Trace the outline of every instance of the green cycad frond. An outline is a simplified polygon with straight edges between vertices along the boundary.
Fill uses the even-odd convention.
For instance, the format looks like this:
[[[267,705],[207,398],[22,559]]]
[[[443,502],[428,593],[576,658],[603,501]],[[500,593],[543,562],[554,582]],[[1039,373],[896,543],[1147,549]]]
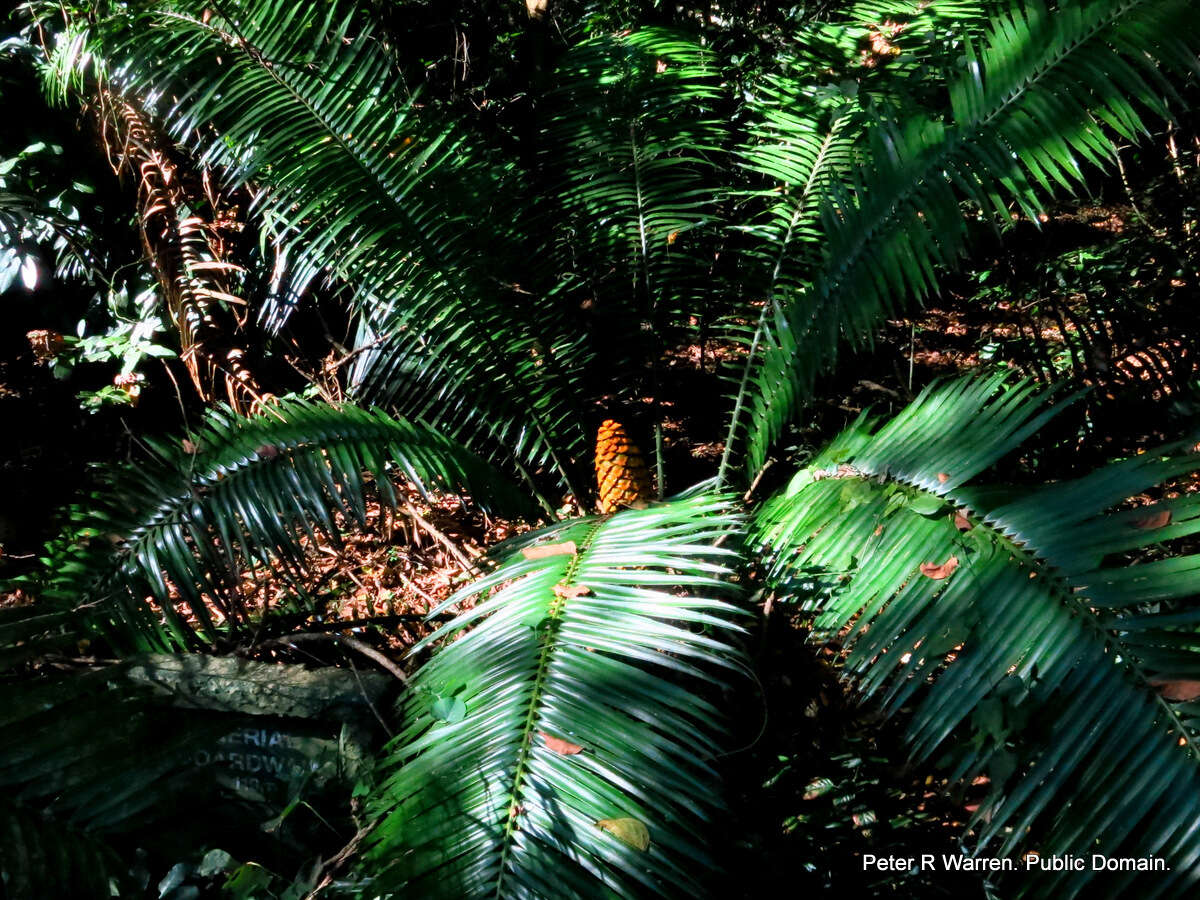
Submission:
[[[443,610],[473,598],[477,604],[419,646],[455,636],[413,678],[404,708],[406,728],[391,747],[375,813],[381,817],[368,858],[384,869],[378,884],[386,890],[401,887],[416,896],[698,896],[712,864],[707,854],[716,809],[711,762],[722,715],[699,694],[724,668],[736,672],[743,664],[727,638],[737,609],[718,597],[730,591],[728,562],[737,552],[714,542],[740,525],[725,501],[706,495],[600,518],[576,519],[538,534],[556,544],[573,541],[575,553],[530,559],[519,551],[443,605]],[[649,832],[649,847],[639,846],[637,824],[620,838],[596,826],[598,822],[633,819]]]
[[[364,326],[355,345],[359,357],[352,366],[350,394],[360,402],[403,411],[408,418],[426,422],[459,439],[500,466],[517,472],[539,499],[531,471],[549,469],[579,497],[585,497],[579,482],[568,480],[576,473],[572,462],[581,458],[581,414],[573,404],[559,402],[563,396],[583,396],[583,375],[577,366],[560,367],[561,359],[580,361],[589,357],[582,338],[549,331],[538,334],[513,332],[507,313],[497,308],[483,328],[490,331],[486,351],[479,350],[473,336],[447,323],[436,323],[428,340],[416,336],[416,329],[423,326],[416,311],[404,318],[413,320],[390,336]],[[510,413],[478,379],[498,380],[510,391],[533,380],[547,379],[558,387],[551,392],[535,391],[521,400],[537,410],[536,418]],[[477,357],[479,353],[498,354],[508,361],[507,371]],[[467,342],[468,352],[455,356],[454,345]],[[543,509],[552,515],[553,509],[543,500]]]
[[[99,840],[56,821],[50,821],[31,811],[0,806],[0,870],[4,875],[5,896],[12,898],[32,898],[46,896],[47,885],[53,885],[56,891],[75,900],[107,900],[113,896],[112,887],[125,888],[126,867],[112,850]]]
[[[3,690],[3,713],[0,717],[0,781],[8,802],[92,832],[127,830],[162,817],[172,795],[190,790],[197,774],[190,762],[198,742],[216,739],[230,729],[230,719],[217,716],[197,717],[154,700],[147,690],[126,677],[123,665],[64,678],[9,684]]]
[[[760,221],[740,228],[761,243],[760,266],[768,275],[766,293],[789,292],[805,286],[805,273],[820,260],[820,209],[833,185],[845,179],[855,161],[853,150],[863,118],[844,97],[816,97],[810,86],[782,76],[765,77],[748,103],[753,119],[748,140],[739,153],[743,167],[772,186],[762,191],[762,197],[770,202]]]
[[[749,346],[747,357],[731,376],[737,379],[736,394],[718,477],[723,481],[737,444],[742,412],[748,403],[765,331],[791,296],[805,288],[821,253],[820,211],[833,185],[846,178],[855,162],[854,148],[860,116],[844,98],[817,100],[808,87],[784,78],[765,79],[750,103],[756,118],[750,129],[750,140],[740,149],[741,164],[754,175],[776,185],[762,193],[768,204],[760,220],[742,228],[752,243],[745,253],[762,282],[752,285],[762,299],[758,321],[752,330],[744,325],[726,326],[732,337]]]
[[[987,217],[1007,222],[1010,203],[1033,218],[1053,189],[1077,186],[1084,164],[1104,162],[1113,156],[1112,134],[1131,141],[1144,131],[1143,112],[1163,113],[1162,95],[1171,92],[1165,74],[1195,68],[1188,41],[1200,23],[1200,11],[1185,0],[1104,0],[1088,4],[1066,3],[1051,12],[1039,2],[1024,3],[996,20],[981,51],[966,47],[965,67],[949,87],[950,117],[912,115],[900,125],[882,124],[874,130],[870,164],[857,173],[853,190],[837,193],[825,209],[826,254],[810,283],[781,309],[769,310],[761,364],[751,376],[755,387],[748,424],[747,464],[752,473],[760,469],[772,445],[806,397],[817,374],[830,368],[841,339],[860,345],[870,342],[873,327],[909,300],[921,300],[937,288],[939,269],[953,263],[964,246],[967,224],[959,203],[967,199]]]
[[[576,356],[552,357],[549,350],[577,351],[577,344],[559,339],[555,317],[537,317],[504,284],[501,248],[508,246],[503,222],[479,229],[479,198],[498,192],[506,166],[486,153],[480,136],[454,132],[406,94],[384,39],[372,33],[354,2],[184,2],[162,5],[137,18],[122,11],[106,24],[113,33],[104,40],[113,79],[123,92],[157,101],[167,130],[198,153],[200,163],[223,168],[232,182],[263,185],[255,211],[288,254],[294,268],[313,277],[329,269],[353,288],[356,306],[371,340],[381,342],[367,356],[404,353],[417,357],[430,376],[423,384],[454,385],[458,404],[486,396],[494,425],[484,435],[493,440],[521,435],[517,456],[533,467],[550,458],[560,479],[570,482],[569,457],[582,457],[586,444],[571,388],[573,370],[585,361]],[[387,389],[367,379],[356,394],[365,402],[377,402]],[[453,401],[436,410],[449,423],[455,422]],[[541,346],[541,358],[530,359],[529,348]],[[285,315],[277,307],[267,317]]]
[[[38,198],[3,190],[3,179],[0,177],[0,282],[6,289],[16,273],[21,251],[41,241],[52,243],[59,256],[60,265],[91,276],[99,270],[102,262],[89,245],[86,230],[56,209]]]
[[[432,430],[368,410],[290,401],[251,419],[217,413],[181,447],[158,444],[151,464],[116,474],[110,490],[93,504],[64,539],[51,546],[48,579],[38,594],[56,610],[80,610],[86,620],[119,636],[137,635],[135,645],[143,649],[192,644],[197,636],[174,605],[182,600],[208,639],[216,639],[216,626],[205,599],[210,600],[228,622],[243,622],[246,615],[237,590],[237,575],[245,566],[272,565],[285,580],[297,577],[304,564],[304,535],[338,537],[337,517],[363,524],[368,488],[385,504],[396,503],[390,479],[395,474],[410,480],[421,489],[464,490],[485,507],[495,503],[525,507],[495,470],[473,454]],[[164,632],[142,599],[152,596],[168,629]]]
[[[1172,870],[1154,873],[1154,889],[1172,894],[1200,876],[1192,835],[1197,822],[1193,800],[1200,783],[1197,705],[1166,700],[1162,687],[1200,674],[1200,611],[1195,602],[1200,556],[1182,556],[1123,567],[1112,556],[1200,532],[1200,496],[1186,495],[1145,508],[1110,511],[1127,498],[1200,466],[1194,447],[1149,453],[998,503],[968,483],[1056,412],[1026,383],[1008,391],[992,378],[961,381],[928,391],[878,432],[862,419],[824,450],[760,515],[759,536],[773,559],[773,579],[783,592],[808,595],[818,635],[832,637],[846,630],[846,671],[891,714],[908,707],[908,732],[916,756],[945,751],[955,777],[986,771],[994,788],[977,817],[981,849],[1007,856],[1026,844],[1045,855],[1098,852],[1120,857],[1160,856]],[[1050,893],[1070,879],[1076,891],[1087,877],[1070,871],[1021,889]]]
[[[6,671],[23,663],[49,652],[63,652],[74,648],[87,633],[83,623],[68,611],[48,611],[36,604],[21,606],[13,606],[0,611],[0,672]]]
[[[71,21],[59,32],[55,34],[54,45],[50,48],[41,66],[41,76],[44,95],[52,105],[65,106],[70,96],[84,90],[89,76],[102,80],[106,77],[102,57],[97,52],[92,32],[85,22]],[[35,3],[30,5],[29,11],[36,17],[51,17],[62,10],[41,7]]]
[[[627,346],[616,340],[603,348],[606,367],[618,361],[639,365],[662,350],[647,344],[646,326],[661,339],[661,331],[697,312],[713,257],[703,238],[704,226],[714,221],[724,131],[718,107],[725,99],[712,52],[690,39],[663,29],[645,28],[634,32],[590,39],[572,48],[557,68],[542,137],[541,167],[550,183],[542,215],[554,216],[556,264],[586,293],[596,314],[629,337]],[[616,378],[623,382],[629,373],[621,371]]]
[[[196,148],[203,163],[220,165],[235,183],[264,180],[272,187],[258,211],[293,252],[302,254],[317,271],[327,267],[354,275],[364,292],[419,280],[413,291],[437,290],[437,282],[454,277],[469,249],[455,232],[464,224],[457,215],[436,216],[419,194],[423,180],[436,176],[462,153],[463,138],[441,130],[436,122],[419,117],[404,92],[394,65],[352,3],[235,2],[214,7],[184,2],[161,4],[140,18],[114,17],[100,43],[109,53],[108,69],[121,90],[153,101],[170,132]],[[179,93],[160,100],[165,85],[174,85]],[[467,155],[464,170],[477,161]]]
[[[732,337],[750,348],[747,359],[733,369],[736,382],[735,406],[721,464],[722,480],[738,444],[738,430],[751,388],[762,390],[762,380],[754,378],[765,334],[794,299],[808,290],[826,252],[827,224],[822,215],[832,197],[854,189],[854,173],[868,155],[867,126],[886,110],[895,116],[910,114],[930,81],[930,70],[950,67],[950,50],[968,36],[977,35],[986,19],[981,4],[972,0],[950,4],[901,3],[866,0],[837,11],[832,22],[814,24],[797,38],[797,45],[781,73],[762,75],[747,97],[748,136],[738,153],[742,167],[758,182],[767,184],[757,194],[766,207],[756,220],[738,228],[752,239],[744,254],[761,281],[750,285],[763,304],[755,327],[733,326]],[[872,54],[870,36],[886,25],[902,27],[893,37],[904,48],[894,56]]]
[[[254,832],[269,808],[231,787],[241,766],[226,764],[221,750],[230,734],[248,728],[246,712],[237,712],[237,677],[226,674],[188,684],[156,680],[149,673],[164,674],[172,661],[190,669],[197,656],[142,658],[99,669],[76,670],[66,675],[12,680],[0,689],[0,836],[0,868],[3,896],[15,900],[53,897],[86,900],[145,896],[145,860],[135,861],[130,851],[134,845],[151,854],[189,854],[197,848],[229,845],[243,820]],[[300,667],[250,664],[279,678],[275,686],[284,688],[255,709],[256,713],[284,712],[278,702],[313,674]],[[222,684],[219,703],[202,702],[212,684]],[[263,715],[259,722],[280,721]]]
[[[53,896],[88,900],[111,897],[114,885],[123,897],[135,895],[129,864],[105,845],[110,837],[124,837],[166,823],[182,832],[205,820],[197,813],[214,795],[213,771],[194,766],[196,747],[210,746],[234,726],[230,717],[172,708],[127,677],[123,665],[61,677],[8,683],[0,692],[0,785],[6,798],[0,806],[0,870],[5,898],[31,898]]]

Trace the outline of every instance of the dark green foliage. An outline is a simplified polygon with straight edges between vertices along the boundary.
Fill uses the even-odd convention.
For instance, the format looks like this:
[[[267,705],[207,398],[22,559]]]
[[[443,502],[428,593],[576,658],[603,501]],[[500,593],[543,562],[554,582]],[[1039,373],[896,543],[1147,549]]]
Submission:
[[[48,680],[37,685],[5,685],[2,783],[9,801],[57,820],[98,832],[126,829],[162,819],[173,797],[187,792],[193,772],[181,772],[198,742],[219,736],[226,722],[187,721],[186,716],[169,712],[149,701],[148,692],[125,679],[120,666],[66,679]]]
[[[132,896],[131,860],[110,848],[112,840],[171,824],[180,809],[202,809],[212,796],[211,770],[201,771],[189,765],[197,747],[213,741],[231,726],[221,717],[198,718],[153,701],[148,691],[125,678],[123,665],[105,669],[28,684],[6,684],[1,690],[0,782],[6,798],[0,814],[4,838],[0,852],[4,896],[19,900],[50,895],[86,898],[110,896],[110,884],[123,896]]]
[[[449,18],[454,68],[403,30],[406,5],[300,0],[169,0],[71,9],[33,4],[51,36],[43,76],[54,101],[136,102],[199,181],[214,178],[247,201],[238,211],[261,246],[240,255],[268,349],[289,354],[305,324],[332,346],[320,390],[360,404],[288,399],[247,418],[220,409],[178,444],[161,440],[80,503],[28,586],[38,603],[0,616],[0,651],[16,690],[0,760],[21,805],[42,802],[89,833],[70,853],[89,860],[91,834],[134,820],[169,791],[190,734],[150,735],[137,696],[112,688],[108,675],[18,682],[90,634],[120,657],[143,649],[219,653],[255,643],[238,584],[246,569],[266,569],[301,597],[311,544],[365,524],[367,502],[396,505],[394,478],[538,525],[483,560],[484,574],[430,613],[454,618],[413,650],[436,652],[412,674],[376,776],[355,787],[366,816],[338,865],[362,851],[342,890],[367,896],[699,896],[711,890],[725,828],[718,773],[734,682],[748,669],[738,637],[748,586],[813,619],[818,638],[841,640],[844,672],[862,696],[904,723],[914,758],[946,769],[951,782],[984,774],[990,787],[964,848],[972,854],[1061,853],[1159,854],[1172,866],[1154,889],[1184,897],[1197,874],[1195,700],[1169,700],[1172,684],[1200,679],[1193,595],[1197,558],[1173,545],[1200,530],[1195,493],[1134,510],[1122,502],[1198,466],[1193,442],[1118,460],[1087,475],[1021,491],[977,482],[1060,412],[1065,392],[987,374],[930,389],[886,424],[864,414],[760,508],[721,490],[757,479],[771,459],[799,465],[788,431],[845,348],[868,349],[883,321],[935,295],[979,228],[1033,219],[1166,113],[1176,80],[1194,69],[1200,11],[1186,0],[817,4],[778,11],[576,3],[534,19],[460,3]],[[703,397],[729,429],[715,478],[672,500],[601,517],[566,514],[589,508],[590,426],[622,406],[648,410],[663,491],[666,351],[703,356],[717,333],[732,376],[730,403]],[[483,20],[516,58],[469,74],[467,38]],[[1098,889],[1085,872],[1011,884],[1013,892],[1079,895]],[[42,820],[12,819],[30,846],[53,847]],[[126,764],[130,743],[151,748],[146,766]],[[102,717],[128,717],[127,731],[101,733]],[[530,558],[525,551],[569,542],[569,552]],[[19,775],[33,758],[48,788]],[[486,459],[520,479],[518,491]]]
[[[755,473],[821,372],[833,364],[833,352],[844,337],[859,345],[868,342],[878,321],[937,289],[940,269],[955,263],[964,247],[968,226],[959,204],[968,200],[985,218],[1007,223],[1011,208],[1036,219],[1051,191],[1079,185],[1085,164],[1100,164],[1112,158],[1114,137],[1132,141],[1145,131],[1144,114],[1162,112],[1168,72],[1186,73],[1196,65],[1185,39],[1196,28],[1194,5],[1174,1],[1073,4],[1053,14],[1036,2],[996,18],[981,47],[966,46],[965,68],[948,83],[949,106],[944,115],[908,115],[900,123],[885,117],[869,136],[867,162],[853,177],[851,191],[835,190],[822,206],[823,262],[807,274],[805,288],[766,307],[758,335],[765,344],[761,367],[751,375],[756,390],[749,394],[748,468]],[[802,174],[810,170],[811,149],[796,162]]]
[[[177,84],[179,93],[157,110],[171,134],[190,143],[202,164],[221,165],[231,183],[264,182],[272,189],[259,197],[257,212],[290,262],[293,294],[328,270],[353,286],[363,355],[357,366],[358,396],[433,421],[449,433],[474,436],[486,446],[503,448],[505,462],[539,466],[548,460],[569,481],[564,454],[582,452],[572,385],[583,362],[574,339],[560,335],[552,317],[535,317],[488,264],[506,245],[501,219],[485,234],[476,227],[489,197],[502,189],[505,166],[405,92],[384,40],[372,33],[353,4],[233,3],[214,8],[201,2],[152,9],[142,17],[116,16],[97,37],[121,90],[139,95]],[[263,310],[266,325],[278,328],[291,309],[274,303]]]
[[[571,295],[585,297],[604,344],[596,348],[605,365],[606,379],[634,395],[647,360],[655,360],[687,330],[689,315],[710,316],[711,234],[725,149],[720,118],[728,104],[713,53],[685,36],[657,29],[644,29],[630,34],[594,37],[572,48],[558,65],[541,142],[541,167],[548,184],[540,215],[552,228],[557,271],[567,273]]]
[[[1168,557],[1133,567],[1108,562],[1113,556],[1200,532],[1200,500],[1193,494],[1151,506],[1112,511],[1122,500],[1197,467],[1192,444],[1149,452],[1076,479],[1004,497],[971,484],[978,475],[1030,435],[1058,410],[1028,385],[1006,390],[998,379],[975,379],[929,390],[883,428],[861,419],[824,449],[760,515],[760,535],[774,561],[773,581],[816,613],[816,633],[831,638],[848,627],[846,670],[860,690],[892,713],[913,705],[907,728],[916,756],[942,754],[956,777],[987,773],[993,787],[978,816],[981,846],[1003,857],[1023,846],[1031,823],[1041,836],[1037,849],[1047,855],[1077,852],[1082,834],[1109,857],[1164,857],[1172,875],[1155,875],[1155,890],[1170,891],[1194,877],[1192,784],[1198,787],[1191,704],[1170,702],[1157,686],[1195,677],[1200,665],[1191,627],[1198,615],[1191,578],[1200,556]],[[1021,889],[1047,896],[1065,889],[1057,877]],[[1060,879],[1078,891],[1092,873],[1067,873]]]
[[[45,895],[46,885],[52,884],[66,896],[85,898],[102,898],[111,896],[111,887],[122,885],[123,867],[116,854],[99,840],[60,823],[48,821],[29,811],[0,808],[0,833],[3,837],[0,852],[0,870],[4,877],[2,896],[18,900]]]

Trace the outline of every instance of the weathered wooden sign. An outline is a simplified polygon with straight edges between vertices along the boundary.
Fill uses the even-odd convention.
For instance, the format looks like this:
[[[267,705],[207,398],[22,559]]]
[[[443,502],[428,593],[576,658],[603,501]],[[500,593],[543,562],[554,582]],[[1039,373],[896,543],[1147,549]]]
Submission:
[[[228,788],[243,799],[278,808],[302,787],[319,789],[335,779],[353,780],[362,762],[374,716],[370,707],[381,702],[392,682],[381,674],[329,668],[311,670],[297,665],[271,664],[228,657],[146,656],[127,669],[128,678],[151,687],[154,692],[174,705],[197,710],[197,715],[212,715],[230,723],[231,728],[209,743],[196,746],[190,762],[213,776],[218,785]]]

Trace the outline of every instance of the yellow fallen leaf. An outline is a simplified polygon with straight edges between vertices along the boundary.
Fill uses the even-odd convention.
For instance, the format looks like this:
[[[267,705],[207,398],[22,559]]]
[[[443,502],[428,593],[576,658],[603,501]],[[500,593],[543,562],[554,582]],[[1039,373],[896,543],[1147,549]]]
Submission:
[[[922,563],[920,566],[921,573],[927,577],[934,580],[941,580],[947,578],[955,571],[959,564],[957,557],[952,555],[944,564],[928,563]]]
[[[570,598],[589,595],[591,592],[587,586],[578,584],[568,585],[562,583],[554,585],[553,590],[554,594],[561,598]]]
[[[1133,527],[1143,530],[1153,530],[1166,526],[1171,522],[1172,516],[1171,510],[1167,509],[1162,509],[1141,518],[1134,519],[1131,523]]]
[[[1151,681],[1150,684],[1158,688],[1161,695],[1167,700],[1180,701],[1190,701],[1200,698],[1200,681],[1192,680],[1174,680],[1172,681]]]
[[[547,544],[524,548],[521,553],[527,560],[535,560],[560,555],[576,555],[577,551],[576,545],[573,541],[561,542],[563,543]]]
[[[563,755],[573,755],[582,752],[584,748],[580,745],[572,743],[562,738],[553,736],[544,731],[537,732],[543,739],[547,747],[554,752]]]
[[[624,818],[606,819],[594,823],[596,827],[608,832],[624,843],[643,852],[647,851],[650,845],[650,836],[647,826],[636,818],[622,817]]]

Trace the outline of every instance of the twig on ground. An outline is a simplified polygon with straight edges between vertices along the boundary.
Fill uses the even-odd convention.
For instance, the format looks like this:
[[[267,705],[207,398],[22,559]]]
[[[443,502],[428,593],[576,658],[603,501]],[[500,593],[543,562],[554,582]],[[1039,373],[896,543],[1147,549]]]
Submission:
[[[413,591],[426,600],[430,608],[435,607],[439,602],[430,594],[424,590],[411,579],[402,572],[396,570],[395,573],[405,586]]]
[[[468,573],[475,571],[474,562],[451,540],[417,512],[411,503],[406,501],[405,506],[407,511],[417,525],[437,541],[443,545]]]
[[[369,824],[361,827],[346,845],[334,856],[322,865],[323,874],[319,883],[305,896],[305,900],[314,900],[323,889],[332,883],[334,874],[352,857],[365,837],[369,835],[383,819],[376,819]]]
[[[338,642],[370,658],[406,685],[408,681],[407,675],[392,661],[382,653],[358,639],[344,635],[329,633],[308,632],[288,635],[259,644],[258,648],[308,641],[323,640]]]
[[[379,712],[373,701],[363,685],[356,666],[353,663],[352,658],[347,655],[347,658],[363,699],[382,728],[389,738],[395,735]]]

